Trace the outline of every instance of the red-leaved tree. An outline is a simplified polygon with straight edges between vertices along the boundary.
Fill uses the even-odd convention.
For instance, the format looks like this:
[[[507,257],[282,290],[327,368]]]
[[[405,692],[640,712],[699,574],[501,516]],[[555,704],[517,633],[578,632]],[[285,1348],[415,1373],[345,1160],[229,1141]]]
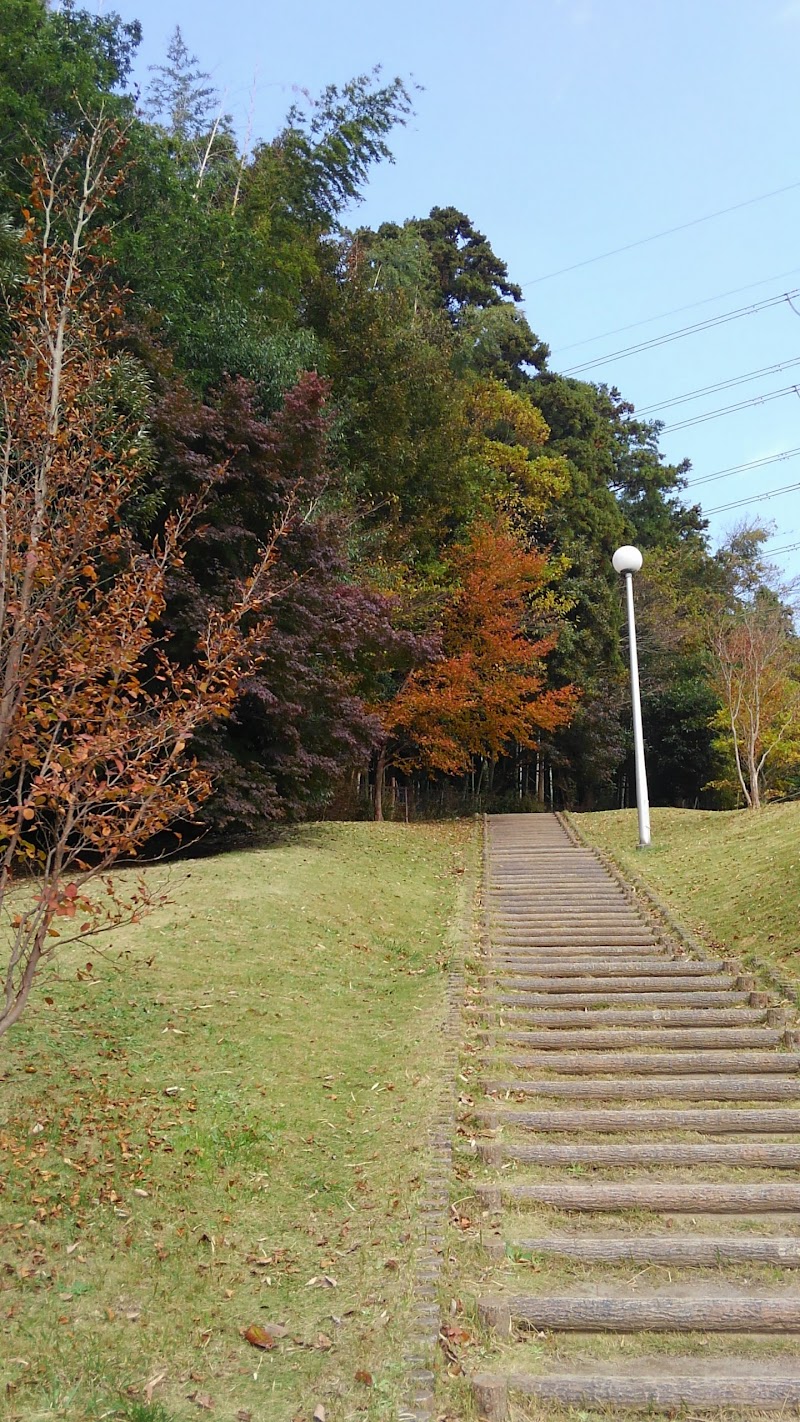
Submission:
[[[60,944],[139,913],[148,895],[143,884],[123,898],[115,890],[107,869],[177,819],[189,818],[210,789],[208,777],[186,751],[197,726],[229,715],[241,676],[251,665],[251,629],[268,598],[273,553],[291,511],[284,508],[247,577],[233,589],[227,606],[209,610],[190,666],[173,661],[161,625],[167,576],[180,562],[205,498],[202,488],[172,514],[149,549],[142,549],[126,527],[126,512],[141,480],[140,433],[114,404],[115,361],[106,344],[120,311],[103,253],[102,205],[115,185],[124,140],[103,118],[33,169],[31,206],[26,212],[27,274],[15,312],[12,348],[0,372],[0,912],[3,957],[0,1034],[20,1018],[42,959]],[[208,487],[222,471],[208,471]]]
[[[578,698],[573,687],[547,688],[545,658],[557,643],[557,632],[531,636],[532,600],[538,600],[540,615],[550,607],[548,561],[542,553],[526,550],[507,524],[480,522],[451,558],[455,587],[445,606],[442,622],[442,657],[412,672],[392,702],[383,709],[383,727],[394,742],[394,763],[448,773],[464,771],[478,755],[492,762],[515,745],[535,748],[543,732],[549,733],[569,722]]]

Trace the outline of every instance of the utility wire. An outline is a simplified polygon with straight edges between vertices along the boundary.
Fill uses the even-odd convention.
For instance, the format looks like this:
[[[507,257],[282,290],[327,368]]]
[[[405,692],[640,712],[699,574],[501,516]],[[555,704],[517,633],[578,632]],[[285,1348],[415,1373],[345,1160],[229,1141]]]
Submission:
[[[687,230],[720,217],[794,190],[800,187],[800,181],[798,181],[677,225],[553,271],[520,283],[524,287],[533,286],[637,248],[676,233]]]
[[[765,556],[770,557],[775,556],[800,549],[800,542],[796,542],[774,549],[765,549],[764,552]]]
[[[711,508],[702,511],[708,515],[730,510],[760,501],[767,501],[787,493],[800,489],[800,483],[796,483],[785,486]]]
[[[800,296],[800,289],[794,289],[763,300],[754,304],[733,310],[635,345],[612,352],[566,369],[563,374],[570,375],[592,369],[613,359],[621,359],[717,326],[786,302],[791,306],[792,299]]]
[[[647,318],[643,318],[625,325],[554,349],[552,354],[559,355],[565,352],[657,321],[725,299],[798,274],[800,268],[795,268],[719,294],[677,307]]]
[[[703,476],[685,481],[688,487],[693,487],[729,477],[736,474],[794,458],[800,455],[800,446],[771,456],[764,457]]]
[[[745,408],[767,403],[794,393],[800,397],[800,386],[795,384],[755,397],[723,407],[668,425],[663,426],[663,430],[672,432],[705,422]]]
[[[752,380],[800,365],[800,356],[738,376],[672,398],[643,407],[638,407],[636,411],[637,416],[650,413],[655,410],[664,410],[698,398],[746,383]]]

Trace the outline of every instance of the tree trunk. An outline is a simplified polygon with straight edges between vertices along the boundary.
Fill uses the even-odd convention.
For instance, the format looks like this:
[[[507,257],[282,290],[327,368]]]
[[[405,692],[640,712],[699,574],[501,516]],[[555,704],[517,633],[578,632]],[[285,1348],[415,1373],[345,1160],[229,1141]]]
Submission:
[[[374,794],[374,820],[382,822],[384,818],[383,811],[383,799],[386,765],[386,743],[382,743],[378,750],[375,775]]]
[[[760,796],[759,773],[754,753],[748,753],[748,771],[749,791],[748,802],[749,808],[756,810],[760,810],[761,806]]]

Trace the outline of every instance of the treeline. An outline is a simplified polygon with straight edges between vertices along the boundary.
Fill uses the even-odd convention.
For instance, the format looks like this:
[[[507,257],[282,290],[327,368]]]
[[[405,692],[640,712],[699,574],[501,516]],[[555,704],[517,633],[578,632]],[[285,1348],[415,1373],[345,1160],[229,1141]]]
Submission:
[[[124,511],[128,529],[145,547],[193,492],[213,481],[199,530],[170,574],[161,619],[174,657],[192,666],[199,633],[267,546],[275,546],[270,600],[247,627],[255,657],[229,718],[197,732],[192,748],[217,787],[202,814],[215,833],[250,832],[268,820],[334,813],[405,811],[410,794],[443,806],[477,802],[600,806],[632,799],[622,603],[610,556],[621,543],[635,542],[646,554],[639,590],[645,715],[653,800],[664,803],[735,803],[755,781],[786,794],[800,785],[796,734],[796,642],[784,601],[760,555],[764,531],[743,530],[712,557],[701,512],[682,499],[688,464],[669,465],[658,449],[659,424],[639,419],[619,391],[559,375],[520,306],[522,294],[488,240],[455,206],[370,230],[345,227],[376,163],[391,161],[391,134],[409,118],[412,99],[405,83],[374,71],[291,109],[280,132],[241,152],[231,119],[178,31],[141,99],[130,88],[140,27],[66,5],[51,12],[38,0],[0,0],[0,278],[12,316],[21,281],[24,223],[36,153],[51,154],[101,113],[113,116],[125,138],[105,215],[110,235],[96,279],[109,290],[105,340],[113,370],[107,396],[119,418],[137,429],[137,483]],[[780,628],[781,660],[755,742],[745,754],[736,708],[745,675],[740,631],[748,617]]]

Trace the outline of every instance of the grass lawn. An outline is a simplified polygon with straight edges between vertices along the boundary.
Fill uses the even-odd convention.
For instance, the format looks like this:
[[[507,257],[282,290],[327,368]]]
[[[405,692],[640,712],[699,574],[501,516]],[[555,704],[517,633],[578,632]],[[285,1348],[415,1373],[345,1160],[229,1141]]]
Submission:
[[[0,1416],[12,1422],[54,1418],[162,1422],[207,1416],[233,1422],[309,1421],[320,1403],[329,1422],[391,1417],[402,1390],[402,1346],[411,1303],[416,1203],[425,1181],[425,1128],[440,1082],[447,963],[458,949],[456,925],[477,859],[478,835],[473,822],[439,825],[326,824],[298,829],[271,847],[190,862],[168,870],[170,902],[138,926],[114,933],[112,944],[74,952],[46,971],[25,1017],[0,1043]]]
[[[751,966],[769,965],[796,995],[800,992],[800,802],[766,807],[760,812],[712,812],[660,809],[652,811],[652,846],[644,852],[638,848],[636,810],[575,815],[572,821],[585,838],[610,854],[626,875],[643,879],[687,927],[714,948],[729,947],[735,955]]]

